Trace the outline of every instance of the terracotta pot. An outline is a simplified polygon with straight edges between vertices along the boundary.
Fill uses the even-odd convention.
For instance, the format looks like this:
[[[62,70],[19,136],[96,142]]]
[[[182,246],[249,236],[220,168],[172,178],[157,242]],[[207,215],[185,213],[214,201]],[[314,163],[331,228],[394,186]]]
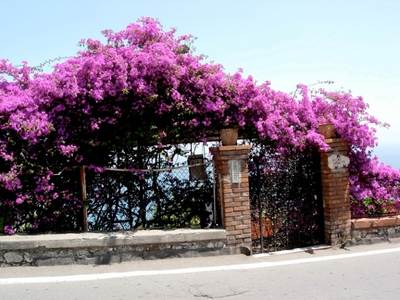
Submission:
[[[333,124],[324,124],[319,126],[319,132],[326,138],[333,138],[337,137],[337,133],[335,128]]]
[[[225,128],[220,131],[220,136],[222,143],[222,145],[226,146],[231,145],[235,145],[237,144],[238,134],[238,128]]]

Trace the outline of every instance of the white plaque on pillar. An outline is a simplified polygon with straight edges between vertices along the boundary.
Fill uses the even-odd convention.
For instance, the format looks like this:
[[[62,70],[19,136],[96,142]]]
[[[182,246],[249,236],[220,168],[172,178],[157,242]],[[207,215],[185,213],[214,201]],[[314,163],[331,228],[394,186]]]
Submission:
[[[334,170],[342,169],[348,167],[348,166],[350,162],[349,158],[347,156],[337,153],[333,153],[328,156],[328,165],[329,169]]]
[[[231,179],[231,183],[240,183],[240,177],[241,167],[240,160],[230,160],[229,163],[230,175]]]

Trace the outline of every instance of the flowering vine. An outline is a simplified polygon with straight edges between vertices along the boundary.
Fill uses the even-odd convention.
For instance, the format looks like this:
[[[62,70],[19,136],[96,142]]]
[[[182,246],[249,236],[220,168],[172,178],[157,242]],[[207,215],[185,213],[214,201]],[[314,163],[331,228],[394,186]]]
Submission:
[[[294,95],[272,89],[269,82],[259,84],[250,76],[245,78],[241,72],[227,74],[221,65],[209,63],[200,55],[196,55],[192,49],[193,38],[189,35],[177,36],[175,30],[165,31],[155,19],[144,18],[119,32],[104,30],[105,42],[91,39],[81,40],[83,49],[75,56],[55,65],[51,73],[41,72],[25,63],[19,68],[4,60],[0,60],[0,217],[5,233],[11,234],[18,230],[42,230],[53,227],[70,230],[66,223],[77,224],[76,211],[80,206],[75,182],[59,175],[71,166],[83,165],[106,166],[109,161],[109,154],[116,149],[139,143],[150,144],[172,143],[184,138],[206,138],[208,133],[227,126],[237,126],[244,132],[256,134],[258,138],[273,142],[278,152],[301,151],[313,145],[323,151],[328,148],[318,131],[319,124],[333,123],[339,134],[351,145],[350,154],[351,195],[354,201],[353,215],[363,214],[363,199],[370,198],[396,203],[400,201],[400,172],[381,163],[370,153],[376,145],[376,126],[384,125],[367,112],[368,107],[361,97],[355,97],[345,92],[333,92],[320,89],[312,93],[306,85],[298,85],[298,93]]]

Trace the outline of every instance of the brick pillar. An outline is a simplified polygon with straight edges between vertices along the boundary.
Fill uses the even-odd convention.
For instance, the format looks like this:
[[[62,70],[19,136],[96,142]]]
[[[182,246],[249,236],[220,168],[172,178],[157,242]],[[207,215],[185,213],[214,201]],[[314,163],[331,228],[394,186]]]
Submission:
[[[251,145],[235,145],[233,146],[223,146],[210,148],[213,158],[215,166],[215,174],[217,182],[218,192],[218,203],[221,215],[222,224],[227,232],[227,246],[251,253],[251,225],[250,206],[249,189],[248,166],[248,154],[251,148]]]
[[[321,174],[323,198],[324,215],[325,237],[326,242],[332,245],[337,245],[345,243],[350,238],[351,222],[350,201],[349,196],[348,147],[347,143],[339,137],[334,129],[333,125],[328,124],[326,125],[321,125],[319,129],[320,133],[325,137],[325,142],[330,146],[330,150],[326,152],[321,152]]]

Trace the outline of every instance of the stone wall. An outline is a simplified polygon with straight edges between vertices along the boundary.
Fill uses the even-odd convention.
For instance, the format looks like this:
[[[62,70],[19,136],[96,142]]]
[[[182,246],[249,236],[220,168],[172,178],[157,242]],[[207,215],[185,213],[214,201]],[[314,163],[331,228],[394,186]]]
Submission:
[[[159,230],[103,234],[98,233],[65,234],[0,236],[0,266],[33,266],[79,264],[104,264],[134,260],[151,259],[171,257],[190,257],[233,253],[235,249],[228,247],[226,241],[226,231],[221,229],[201,230],[180,229],[180,230],[163,231]]]
[[[400,215],[396,216],[377,218],[367,218],[355,219],[351,220],[351,239],[350,244],[368,244],[380,242],[385,241],[389,241],[394,238],[400,238]]]

